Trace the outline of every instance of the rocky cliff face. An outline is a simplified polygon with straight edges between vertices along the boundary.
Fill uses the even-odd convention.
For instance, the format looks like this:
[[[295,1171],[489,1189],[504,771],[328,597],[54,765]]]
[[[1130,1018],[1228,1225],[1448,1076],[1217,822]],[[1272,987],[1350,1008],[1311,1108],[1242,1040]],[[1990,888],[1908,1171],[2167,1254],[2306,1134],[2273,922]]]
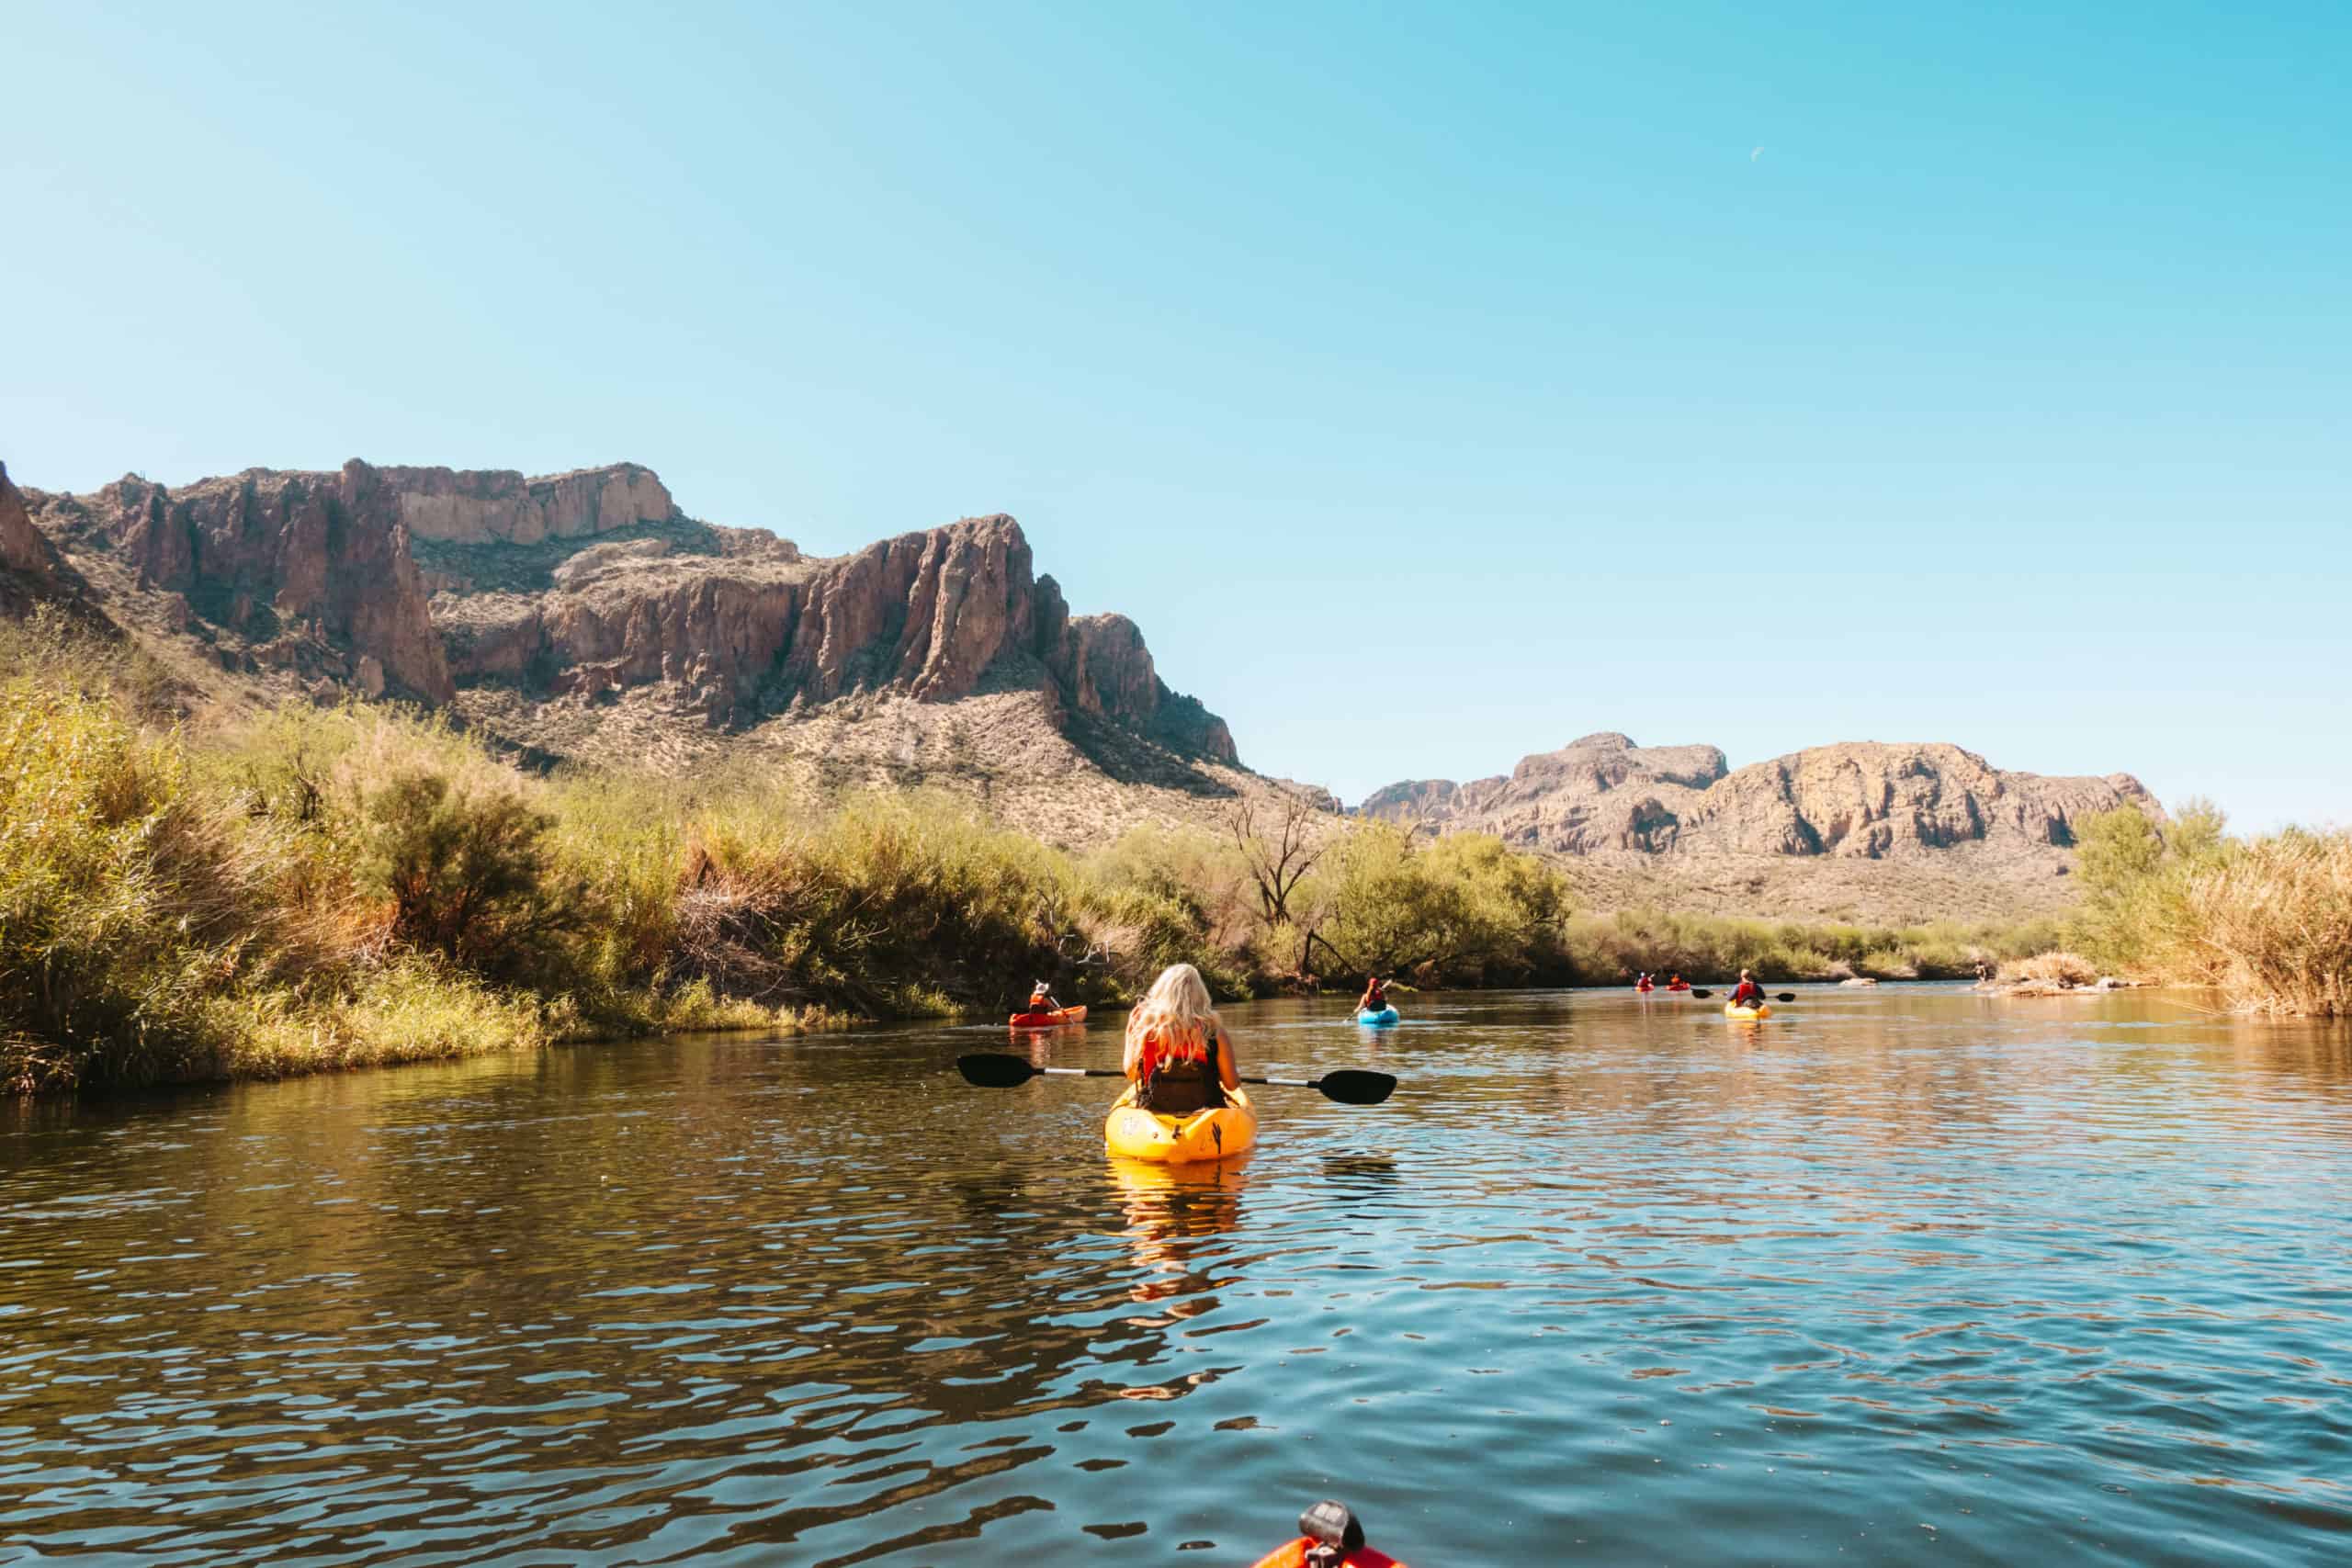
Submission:
[[[447,702],[464,689],[498,687],[525,701],[603,700],[634,688],[660,687],[709,723],[738,726],[868,693],[946,704],[988,689],[1033,691],[1057,727],[1096,722],[1191,756],[1234,764],[1234,743],[1221,720],[1165,686],[1135,624],[1119,615],[1072,616],[1054,580],[1037,577],[1019,524],[1001,513],[898,536],[834,560],[808,559],[789,542],[758,531],[720,528],[685,517],[652,471],[628,463],[530,479],[516,472],[373,467],[356,459],[336,473],[254,471],[171,489],[131,476],[86,497],[36,495],[20,528],[0,495],[0,562],[32,558],[51,540],[123,569],[169,604],[168,629],[198,637],[231,669],[288,670],[304,679]]]
[[[8,478],[5,465],[0,463],[0,571],[16,576],[28,596],[47,587],[54,578],[53,550],[31,521],[25,499]]]
[[[1671,805],[1692,798],[1726,775],[1726,759],[1713,746],[1642,748],[1622,734],[1601,733],[1581,738],[1560,750],[1524,757],[1510,774],[1459,784],[1448,780],[1408,781],[1374,793],[1361,807],[1361,813],[1441,830],[1466,828],[1495,833],[1514,843],[1567,853],[1589,853],[1600,850],[1656,851],[1670,847],[1676,829]]]
[[[1362,813],[1440,830],[1488,831],[1524,847],[1576,855],[1909,857],[1967,844],[2026,852],[2064,851],[2074,843],[2073,823],[2086,814],[2126,804],[2158,812],[2154,798],[2132,776],[2051,777],[1994,769],[1979,756],[1949,744],[1849,743],[1815,748],[1729,772],[1722,751],[1710,746],[1641,748],[1621,734],[1586,736],[1560,751],[1528,757],[1510,775],[1458,785],[1449,781],[1414,781],[1389,786],[1366,799]]]
[[[334,474],[251,471],[171,490],[131,475],[87,497],[41,497],[37,522],[65,547],[112,556],[133,570],[141,586],[178,595],[177,625],[215,642],[228,635],[222,660],[295,671],[308,677],[350,679],[374,691],[390,689],[429,700],[447,700],[454,690],[401,519],[400,496],[379,471],[355,460]]]
[[[667,682],[715,721],[737,724],[863,693],[892,692],[933,704],[961,699],[993,682],[1037,689],[1063,717],[1073,712],[1221,762],[1237,761],[1223,722],[1162,683],[1137,628],[1122,615],[1072,617],[1053,578],[1034,576],[1031,550],[1016,521],[998,513],[883,541],[850,557],[811,561],[788,547],[766,557],[660,554],[582,573],[560,567],[544,592],[435,598],[458,683],[503,682],[537,694],[597,696],[636,686]]]
[[[1951,744],[1850,743],[1815,748],[1737,770],[1706,791],[1683,817],[1679,831],[1695,841],[1748,853],[1884,858],[2003,840],[2029,848],[2067,849],[2075,843],[2074,823],[2086,815],[2129,804],[2155,814],[2162,808],[2137,780],[2124,773],[2099,777],[2052,777],[1993,768],[1984,758]]]
[[[454,471],[446,468],[389,467],[379,471],[398,497],[401,519],[414,538],[458,543],[534,545],[549,538],[572,539],[609,532],[640,523],[667,523],[682,518],[668,491],[650,469],[627,463],[531,479],[512,471]]]

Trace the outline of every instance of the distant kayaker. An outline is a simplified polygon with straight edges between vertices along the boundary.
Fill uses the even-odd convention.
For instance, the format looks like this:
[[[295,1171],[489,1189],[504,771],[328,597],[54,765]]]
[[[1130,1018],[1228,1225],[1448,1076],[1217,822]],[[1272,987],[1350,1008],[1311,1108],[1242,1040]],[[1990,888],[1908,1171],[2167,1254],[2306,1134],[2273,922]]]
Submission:
[[[1750,971],[1743,967],[1739,979],[1729,998],[1729,1004],[1736,1007],[1759,1007],[1766,999],[1765,993],[1753,978]]]
[[[1647,972],[1642,972],[1638,976],[1635,988],[1638,992],[1646,993],[1654,990],[1655,985],[1652,976]]]
[[[1367,986],[1357,1005],[1358,1012],[1377,1013],[1385,1010],[1389,1005],[1385,988],[1386,983],[1374,975],[1367,978]]]
[[[1177,964],[1167,967],[1131,1012],[1126,1027],[1123,1067],[1126,1077],[1137,1086],[1136,1105],[1156,1114],[1182,1116],[1227,1103],[1226,1091],[1238,1088],[1239,1080],[1232,1045],[1198,970],[1190,964]]]
[[[1041,980],[1034,984],[1032,994],[1024,1010],[1027,1014],[1035,1015],[1064,1010],[1062,1005],[1051,995],[1047,983]]]
[[[1678,972],[1671,975],[1666,987],[1669,991],[1686,991],[1690,989],[1689,983],[1683,980]]]

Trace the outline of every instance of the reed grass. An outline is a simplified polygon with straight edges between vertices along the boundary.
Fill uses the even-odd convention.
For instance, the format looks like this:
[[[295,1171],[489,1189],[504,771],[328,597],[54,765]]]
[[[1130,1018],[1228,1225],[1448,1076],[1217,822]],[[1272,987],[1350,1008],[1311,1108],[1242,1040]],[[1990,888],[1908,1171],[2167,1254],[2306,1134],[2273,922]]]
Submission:
[[[2231,854],[2188,876],[2181,900],[2187,931],[2169,944],[2191,976],[2217,985],[2235,1007],[2260,1012],[2352,1017],[2352,833],[2291,831],[2242,844]]]

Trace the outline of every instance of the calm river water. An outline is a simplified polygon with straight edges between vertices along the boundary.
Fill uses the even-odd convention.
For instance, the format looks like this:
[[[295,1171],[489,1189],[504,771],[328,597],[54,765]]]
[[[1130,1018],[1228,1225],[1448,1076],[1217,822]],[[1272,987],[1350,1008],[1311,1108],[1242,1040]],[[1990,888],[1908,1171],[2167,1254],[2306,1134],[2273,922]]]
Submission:
[[[927,1028],[799,1041],[655,1043],[19,1111],[0,1129],[0,1560],[171,1563],[1249,1563],[1317,1496],[1343,1497],[1416,1568],[1510,1563],[2322,1563],[2352,1550],[2352,1036],[2210,1019],[2163,997],[2000,1003],[1941,987],[1811,991],[1764,1026],[1729,1026],[1711,1004],[1582,992],[1415,997],[1393,1035],[1360,1034],[1336,1002],[1233,1009],[1247,1070],[1376,1065],[1406,1086],[1375,1110],[1266,1089],[1264,1143],[1221,1173],[1116,1169],[1099,1151],[1105,1084],[1064,1078],[982,1092],[948,1070],[957,1052],[1007,1045],[1002,1031]],[[1058,1064],[1116,1065],[1114,1028],[1054,1039]]]

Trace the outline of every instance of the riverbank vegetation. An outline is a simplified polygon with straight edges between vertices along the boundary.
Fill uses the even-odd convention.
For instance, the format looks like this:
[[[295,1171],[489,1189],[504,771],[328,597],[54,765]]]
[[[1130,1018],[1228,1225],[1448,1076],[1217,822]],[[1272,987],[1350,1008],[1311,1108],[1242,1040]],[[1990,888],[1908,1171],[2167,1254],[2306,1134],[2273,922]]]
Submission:
[[[2199,800],[2161,825],[2130,807],[2086,818],[2078,828],[2083,906],[2066,935],[2068,946],[2094,964],[2140,979],[2214,987],[2233,1007],[2256,1011],[2328,1016],[2352,1016],[2352,831],[2317,832],[2298,829],[2250,839],[2230,836],[2220,810]]]
[[[1644,969],[1710,982],[1749,965],[1774,978],[1939,977],[2051,944],[2047,931],[1940,927],[1893,930],[1659,914],[1577,912],[1550,864],[1477,834],[1419,841],[1383,822],[1340,828],[1302,802],[1238,804],[1222,827],[1138,831],[1091,854],[1067,854],[921,793],[846,799],[818,809],[750,773],[684,780],[599,773],[530,773],[441,719],[390,706],[288,707],[249,723],[189,727],[174,715],[169,681],[127,649],[38,622],[0,629],[0,1085],[21,1091],[291,1073],[684,1030],[828,1028],[849,1019],[1001,1014],[1042,977],[1069,1003],[1125,1000],[1170,961],[1199,964],[1221,998],[1355,986],[1371,971],[1429,986],[1617,984]]]

